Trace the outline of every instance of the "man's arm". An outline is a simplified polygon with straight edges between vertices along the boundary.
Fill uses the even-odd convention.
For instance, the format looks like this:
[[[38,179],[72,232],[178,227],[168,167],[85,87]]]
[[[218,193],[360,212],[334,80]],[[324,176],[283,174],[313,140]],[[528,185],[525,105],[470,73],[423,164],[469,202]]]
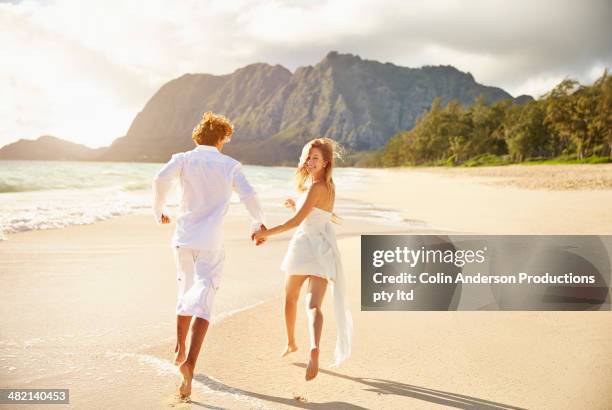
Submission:
[[[169,223],[169,219],[165,210],[165,205],[169,191],[171,190],[174,181],[180,177],[183,164],[183,153],[178,154],[174,154],[169,162],[158,172],[153,181],[153,194],[154,198],[153,203],[153,212],[157,223]]]
[[[233,181],[233,188],[239,196],[241,201],[245,206],[250,215],[252,220],[251,227],[251,232],[258,231],[261,225],[265,225],[265,218],[262,207],[256,192],[249,183],[242,171],[242,167],[239,163],[235,169]]]

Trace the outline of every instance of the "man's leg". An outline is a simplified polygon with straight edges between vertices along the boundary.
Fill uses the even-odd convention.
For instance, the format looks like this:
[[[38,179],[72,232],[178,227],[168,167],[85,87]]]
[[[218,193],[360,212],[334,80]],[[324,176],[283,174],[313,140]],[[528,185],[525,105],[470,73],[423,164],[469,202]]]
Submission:
[[[186,357],[186,340],[188,332],[192,317],[188,316],[177,315],[176,325],[177,343],[176,341],[175,352],[176,354],[174,363],[178,366],[185,361]]]
[[[198,317],[194,317],[191,327],[191,334],[189,350],[185,361],[179,366],[179,370],[182,376],[182,381],[179,390],[181,395],[185,397],[189,396],[191,393],[191,386],[194,370],[208,327],[209,321]]]
[[[186,340],[192,316],[185,308],[183,304],[183,298],[185,294],[193,285],[194,281],[196,253],[193,250],[176,247],[174,249],[177,268],[177,283],[178,291],[176,313],[177,311],[176,328],[175,361],[173,362],[178,366],[186,359]]]
[[[186,359],[179,367],[182,378],[181,385],[179,389],[181,396],[185,397],[191,395],[191,388],[192,380],[197,360],[209,325],[209,319],[212,313],[213,300],[220,281],[224,259],[224,251],[208,251],[202,250],[197,253],[195,264],[194,285],[190,291],[199,295],[198,300],[198,304],[188,307],[194,314],[191,325],[191,330],[190,343]]]

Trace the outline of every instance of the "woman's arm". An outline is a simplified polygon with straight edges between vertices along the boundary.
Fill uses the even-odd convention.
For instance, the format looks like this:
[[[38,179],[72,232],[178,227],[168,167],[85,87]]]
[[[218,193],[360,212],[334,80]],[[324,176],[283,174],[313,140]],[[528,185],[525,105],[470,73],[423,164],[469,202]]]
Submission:
[[[303,204],[294,216],[282,224],[267,230],[255,232],[255,239],[264,239],[270,236],[276,235],[292,229],[296,227],[305,219],[325,193],[326,189],[324,183],[319,182],[312,185]]]

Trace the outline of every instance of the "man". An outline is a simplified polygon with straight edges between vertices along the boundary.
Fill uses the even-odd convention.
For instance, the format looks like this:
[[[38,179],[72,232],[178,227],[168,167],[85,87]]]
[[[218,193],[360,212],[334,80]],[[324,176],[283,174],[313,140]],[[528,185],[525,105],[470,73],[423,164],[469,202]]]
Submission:
[[[236,191],[252,218],[251,232],[264,227],[264,217],[258,197],[243,174],[240,163],[234,159],[221,153],[223,147],[231,138],[234,126],[223,116],[207,111],[192,132],[192,138],[197,145],[193,150],[173,155],[170,161],[158,172],[153,182],[154,202],[154,213],[158,223],[167,224],[171,221],[163,207],[174,182],[179,181],[181,189],[181,196],[175,232],[172,241],[177,264],[178,300],[176,310],[177,315],[175,361],[183,378],[178,392],[184,400],[191,394],[191,384],[196,363],[210,320],[213,300],[221,279],[224,259],[223,236],[223,218],[228,209],[232,191]],[[190,351],[186,351],[186,339],[191,323]]]

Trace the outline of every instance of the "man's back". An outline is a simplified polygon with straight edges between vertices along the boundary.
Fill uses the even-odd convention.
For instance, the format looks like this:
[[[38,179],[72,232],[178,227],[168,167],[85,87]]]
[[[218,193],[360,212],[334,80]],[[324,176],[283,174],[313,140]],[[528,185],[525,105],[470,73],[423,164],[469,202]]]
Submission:
[[[164,202],[174,180],[178,180],[180,185],[180,202],[176,229],[172,242],[175,246],[193,249],[219,249],[223,247],[223,217],[227,213],[233,189],[237,192],[254,219],[258,222],[264,219],[254,191],[242,173],[241,164],[234,159],[219,152],[214,146],[198,145],[194,150],[173,155],[172,159],[160,171],[155,178],[154,184],[155,192],[155,216],[161,215]]]

